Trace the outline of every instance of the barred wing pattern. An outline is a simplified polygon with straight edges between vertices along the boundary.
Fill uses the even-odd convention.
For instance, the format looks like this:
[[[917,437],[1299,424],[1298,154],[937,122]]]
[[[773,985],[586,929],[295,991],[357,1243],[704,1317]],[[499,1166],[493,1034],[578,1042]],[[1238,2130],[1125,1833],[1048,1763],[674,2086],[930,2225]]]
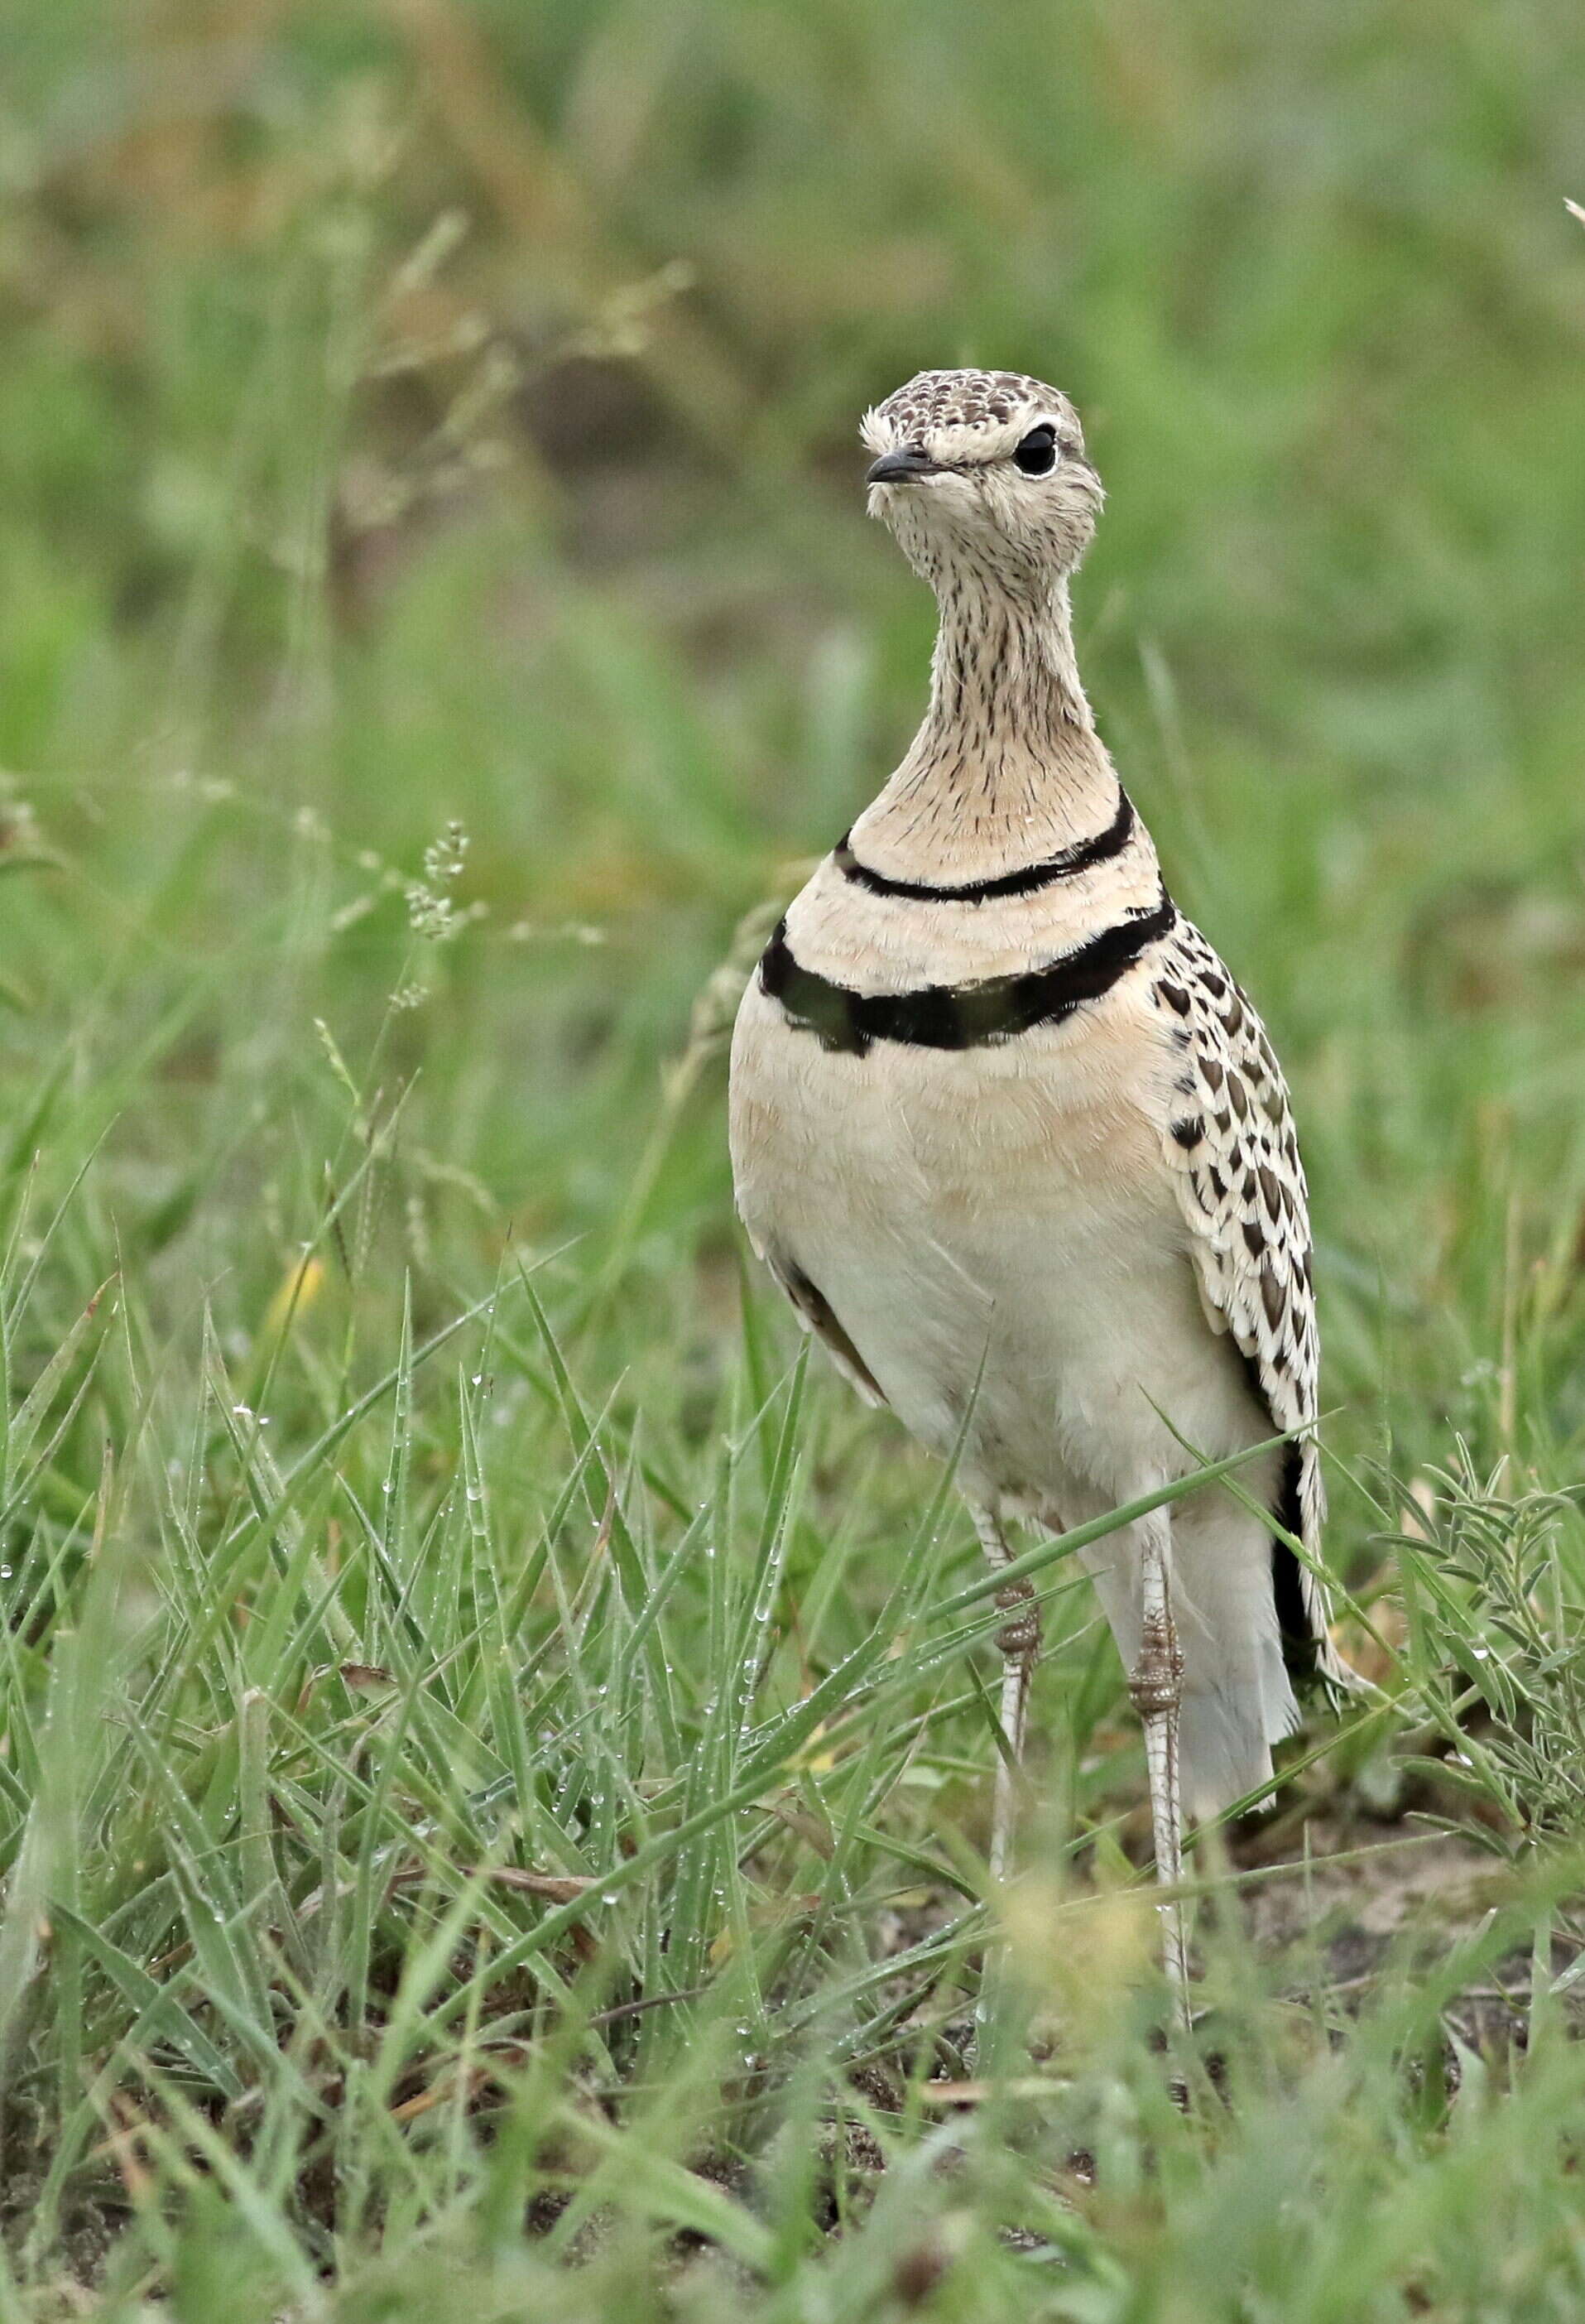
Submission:
[[[1283,1074],[1255,1010],[1205,938],[1181,917],[1158,955],[1152,997],[1183,1056],[1166,1147],[1189,1228],[1202,1301],[1213,1331],[1230,1333],[1276,1430],[1311,1429],[1291,1445],[1276,1517],[1318,1562],[1326,1504],[1313,1427],[1318,1409],[1319,1346],[1313,1299],[1306,1186]],[[1290,1669],[1346,1686],[1350,1675],[1330,1642],[1327,1594],[1316,1576],[1274,1538],[1274,1589]]]

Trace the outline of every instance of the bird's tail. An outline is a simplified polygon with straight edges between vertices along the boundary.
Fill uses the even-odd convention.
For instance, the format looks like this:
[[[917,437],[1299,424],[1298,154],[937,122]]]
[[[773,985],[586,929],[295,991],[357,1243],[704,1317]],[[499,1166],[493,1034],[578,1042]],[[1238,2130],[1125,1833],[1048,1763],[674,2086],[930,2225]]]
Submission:
[[[1299,1722],[1298,1706],[1279,1652],[1243,1674],[1225,1674],[1212,1683],[1194,1671],[1193,1655],[1186,1655],[1185,1685],[1180,1711],[1178,1736],[1180,1787],[1184,1811],[1194,1821],[1212,1816],[1269,1783],[1273,1773],[1272,1745],[1295,1729]]]

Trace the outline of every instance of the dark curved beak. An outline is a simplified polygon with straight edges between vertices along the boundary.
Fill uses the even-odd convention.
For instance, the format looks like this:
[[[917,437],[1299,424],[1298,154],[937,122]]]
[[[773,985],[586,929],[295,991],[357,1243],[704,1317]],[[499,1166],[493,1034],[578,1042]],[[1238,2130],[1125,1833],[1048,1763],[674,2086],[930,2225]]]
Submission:
[[[878,458],[868,470],[866,479],[868,484],[907,483],[939,473],[938,466],[920,451],[904,448],[889,452]]]

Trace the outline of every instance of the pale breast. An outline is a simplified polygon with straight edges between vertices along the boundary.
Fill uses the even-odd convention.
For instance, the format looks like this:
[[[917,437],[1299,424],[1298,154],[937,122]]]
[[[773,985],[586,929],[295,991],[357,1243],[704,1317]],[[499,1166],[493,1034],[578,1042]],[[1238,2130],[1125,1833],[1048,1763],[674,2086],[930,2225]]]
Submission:
[[[733,1056],[732,1142],[740,1209],[758,1250],[813,1284],[905,1425],[935,1451],[953,1452],[972,1405],[963,1475],[972,1493],[1040,1503],[1082,1491],[1100,1508],[1129,1490],[1142,1462],[1179,1460],[1151,1406],[1151,1396],[1189,1433],[1248,1441],[1247,1399],[1212,1347],[1198,1303],[1177,1195],[1161,1165],[1159,1118],[1175,1062],[1134,978],[1071,1022],[953,1054],[880,1043],[862,1056],[834,1053],[788,1019],[755,981],[741,1010]]]

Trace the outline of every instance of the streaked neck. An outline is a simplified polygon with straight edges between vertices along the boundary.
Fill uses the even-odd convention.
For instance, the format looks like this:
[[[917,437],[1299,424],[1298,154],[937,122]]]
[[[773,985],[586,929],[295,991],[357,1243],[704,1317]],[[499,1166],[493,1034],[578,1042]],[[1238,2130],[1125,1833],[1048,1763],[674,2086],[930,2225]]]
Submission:
[[[854,831],[897,868],[904,865],[976,871],[1060,850],[1103,826],[1116,811],[1117,780],[1080,683],[1074,650],[1066,582],[1037,600],[950,575],[937,586],[940,613],[928,711],[902,763]]]

